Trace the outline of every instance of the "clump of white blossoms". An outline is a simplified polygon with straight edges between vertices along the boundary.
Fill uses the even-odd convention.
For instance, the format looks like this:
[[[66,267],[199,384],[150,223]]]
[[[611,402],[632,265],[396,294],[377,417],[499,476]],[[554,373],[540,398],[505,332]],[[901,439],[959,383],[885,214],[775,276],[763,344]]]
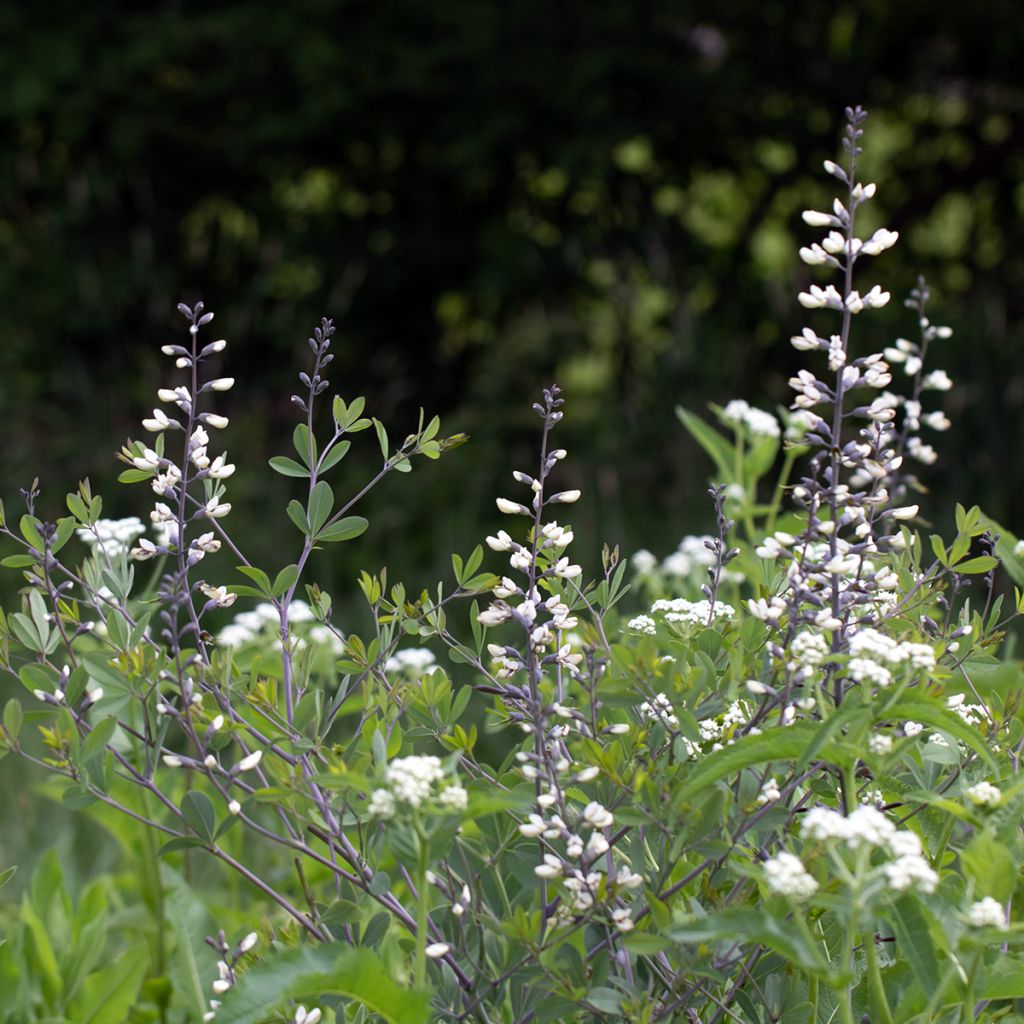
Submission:
[[[385,770],[386,787],[373,790],[368,803],[368,813],[372,816],[384,819],[393,817],[401,805],[415,810],[432,807],[438,810],[456,812],[465,810],[468,804],[468,794],[456,778],[448,778],[439,758],[431,755],[413,755],[391,761]]]
[[[127,552],[135,539],[145,533],[146,527],[137,516],[118,519],[99,519],[89,528],[80,528],[76,530],[76,535],[89,546],[111,559],[115,558],[123,552]]]
[[[280,646],[280,612],[271,602],[260,602],[254,609],[237,614],[234,619],[219,631],[216,640],[219,646],[241,649],[251,644]],[[313,610],[307,602],[294,598],[289,602],[287,618],[290,630],[290,642],[293,650],[303,650],[310,642],[318,646],[325,646],[338,655],[344,650],[344,641],[335,630],[317,621]]]
[[[967,788],[965,794],[972,805],[983,807],[995,807],[1002,801],[1002,791],[996,786],[986,781],[981,781]]]
[[[991,927],[1003,931],[1007,930],[1006,912],[1003,906],[996,900],[991,897],[984,897],[983,899],[972,904],[968,913],[968,921],[971,926],[980,928]]]
[[[436,663],[436,657],[433,652],[425,648],[407,648],[396,652],[385,661],[384,670],[389,673],[405,674],[413,678],[419,678],[429,671]]]
[[[816,807],[807,812],[802,821],[802,833],[805,840],[843,847],[853,852],[871,849],[880,850],[890,858],[877,869],[892,890],[903,892],[912,889],[927,894],[934,892],[940,879],[923,854],[921,842],[917,834],[908,830],[899,830],[879,809],[869,805],[861,805],[846,817],[832,808]]]
[[[798,900],[808,900],[818,890],[818,883],[807,871],[800,859],[793,854],[783,851],[766,861],[763,866],[766,884],[771,892]]]
[[[638,552],[634,557],[634,565],[642,575],[646,566],[648,574],[657,567],[662,575],[690,585],[697,585],[705,579],[707,569],[715,565],[715,555],[713,549],[715,539],[709,535],[685,535],[674,552],[669,555],[657,566],[656,560],[650,565],[649,552]],[[745,578],[742,574],[728,569],[722,569],[722,583],[743,583]]]
[[[723,422],[735,428],[739,428],[756,437],[780,438],[781,432],[779,422],[775,416],[763,410],[751,406],[745,401],[741,399],[734,399],[727,403],[725,407],[721,410],[720,417]]]
[[[656,617],[660,616],[665,623],[681,627],[705,626],[711,621],[723,620],[727,621],[736,618],[736,611],[734,607],[724,602],[716,601],[713,606],[708,600],[690,601],[680,598],[675,599],[660,599],[654,602],[650,609],[650,615]]]

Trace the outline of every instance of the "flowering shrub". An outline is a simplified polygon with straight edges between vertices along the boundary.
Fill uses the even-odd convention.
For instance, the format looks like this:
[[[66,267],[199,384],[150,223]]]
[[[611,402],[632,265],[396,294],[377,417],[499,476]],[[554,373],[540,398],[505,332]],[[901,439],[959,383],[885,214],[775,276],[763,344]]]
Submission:
[[[924,283],[908,299],[919,339],[860,354],[854,319],[891,299],[879,285],[860,286],[859,267],[897,242],[895,231],[857,237],[860,209],[876,192],[856,179],[865,113],[848,110],[843,163],[824,165],[841,190],[830,211],[805,211],[805,224],[827,233],[799,254],[839,283],[811,284],[798,298],[814,320],[791,340],[813,362],[790,380],[795,401],[777,416],[737,400],[713,409],[722,431],[683,409],[679,418],[715,464],[713,535],[687,538],[665,560],[641,551],[628,563],[606,547],[595,579],[570,555],[579,491],[560,487],[562,392],[543,391],[538,464],[512,474],[518,490],[496,500],[510,525],[452,563],[452,579],[419,594],[365,572],[358,582],[373,619],[364,636],[332,617],[332,597],[307,577],[313,550],[359,537],[370,525],[354,511],[369,486],[460,444],[431,419],[396,447],[360,399],[332,398],[326,432],[319,421],[333,327],[326,319],[312,336],[313,371],[301,374],[295,454],[270,461],[302,491],[286,510],[299,535],[295,560],[272,574],[252,565],[226,531],[231,464],[215,442],[229,427],[208,403],[234,381],[216,374],[226,343],[202,341],[213,314],[182,306],[190,343],[164,346],[187,382],[165,390],[144,429],[156,439],[125,444],[121,480],[153,490],[152,537],[139,519],[110,524],[87,484],[68,496],[69,517],[43,522],[34,488],[24,492],[25,514],[0,527],[23,551],[3,561],[24,574],[22,609],[2,619],[2,660],[35,701],[28,712],[14,699],[3,712],[4,746],[54,773],[70,806],[107,805],[160,836],[169,879],[179,861],[212,858],[277,907],[277,914],[213,937],[206,1021],[415,1021],[870,1022],[1008,1021],[1024,991],[1024,967],[1003,955],[1024,937],[1014,905],[1021,857],[1021,671],[998,653],[1008,623],[1024,605],[1006,611],[994,577],[999,564],[1024,587],[1020,542],[976,508],[957,507],[954,538],[918,534],[918,465],[936,461],[929,434],[950,426],[935,396],[951,384],[928,360],[951,332],[930,322]],[[325,476],[370,427],[382,448],[380,472],[350,499],[339,501]],[[149,585],[136,583],[136,562],[156,562]],[[236,618],[213,631],[223,608]]]

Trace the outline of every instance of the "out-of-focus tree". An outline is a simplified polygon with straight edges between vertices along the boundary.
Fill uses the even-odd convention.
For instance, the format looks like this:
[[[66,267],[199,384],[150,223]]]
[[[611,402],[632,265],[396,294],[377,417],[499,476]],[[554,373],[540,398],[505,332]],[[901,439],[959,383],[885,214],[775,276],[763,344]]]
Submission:
[[[8,5],[0,14],[0,294],[0,476],[5,497],[41,469],[52,502],[81,475],[109,481],[117,439],[138,429],[160,378],[157,347],[172,338],[174,302],[204,297],[232,342],[232,455],[256,462],[285,447],[292,415],[287,398],[305,335],[323,313],[341,323],[334,386],[370,395],[373,413],[411,424],[420,403],[474,435],[474,444],[419,479],[417,498],[377,509],[395,525],[425,521],[455,485],[466,494],[461,521],[439,516],[417,550],[380,553],[415,567],[430,550],[471,545],[488,509],[497,450],[525,442],[519,413],[540,383],[558,379],[570,400],[569,432],[598,512],[588,538],[672,546],[703,493],[706,469],[672,417],[672,406],[740,396],[767,404],[787,401],[788,336],[803,325],[792,295],[809,277],[794,258],[812,158],[832,154],[843,105],[859,101],[871,110],[872,156],[905,243],[878,266],[882,283],[899,297],[934,267],[940,316],[958,331],[936,360],[960,380],[956,451],[947,451],[941,480],[1011,522],[1022,515],[1017,437],[1024,396],[1020,324],[1024,318],[1024,86],[1019,75],[1024,13],[1007,1],[971,5],[775,2],[581,4],[314,0],[292,3],[158,3],[145,8],[99,0],[90,4]],[[239,479],[238,500],[285,502],[287,484],[269,473]],[[914,331],[897,301],[888,312],[890,337]]]

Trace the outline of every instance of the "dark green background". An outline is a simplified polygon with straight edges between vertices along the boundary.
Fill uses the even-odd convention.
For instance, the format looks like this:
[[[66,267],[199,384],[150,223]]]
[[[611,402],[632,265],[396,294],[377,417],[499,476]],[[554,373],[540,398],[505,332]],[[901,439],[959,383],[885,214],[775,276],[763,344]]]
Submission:
[[[794,296],[811,278],[794,253],[814,235],[798,221],[801,208],[828,200],[821,159],[836,155],[843,105],[860,102],[870,110],[865,171],[880,183],[877,218],[903,235],[866,277],[903,297],[920,271],[934,281],[937,317],[957,330],[934,354],[958,385],[944,400],[956,430],[939,438],[930,509],[943,524],[954,500],[976,502],[1012,526],[1021,522],[1022,283],[1024,13],[1018,3],[578,2],[423,0],[132,4],[93,3],[6,4],[0,17],[0,490],[12,510],[17,488],[40,475],[46,513],[56,515],[64,491],[87,474],[113,514],[146,514],[151,494],[113,486],[113,454],[172,376],[158,345],[181,338],[175,302],[204,299],[230,343],[222,368],[240,381],[220,407],[233,418],[226,440],[240,470],[229,491],[239,513],[230,521],[255,559],[283,565],[282,537],[298,542],[282,513],[290,485],[265,467],[268,455],[289,451],[294,377],[308,354],[304,339],[322,314],[339,321],[332,384],[405,435],[422,405],[473,441],[441,462],[389,483],[369,506],[371,532],[318,570],[329,585],[383,563],[424,584],[454,549],[468,550],[496,523],[493,496],[510,491],[509,470],[532,462],[534,418],[528,409],[539,387],[556,379],[567,391],[566,482],[586,491],[575,522],[590,565],[602,540],[668,552],[683,534],[708,527],[707,465],[671,412],[740,396],[765,406],[788,401],[786,378],[804,360],[785,341],[807,321]],[[856,324],[861,353],[914,330],[899,301]],[[364,464],[354,455],[335,484],[339,493],[363,480],[376,450],[368,434]]]

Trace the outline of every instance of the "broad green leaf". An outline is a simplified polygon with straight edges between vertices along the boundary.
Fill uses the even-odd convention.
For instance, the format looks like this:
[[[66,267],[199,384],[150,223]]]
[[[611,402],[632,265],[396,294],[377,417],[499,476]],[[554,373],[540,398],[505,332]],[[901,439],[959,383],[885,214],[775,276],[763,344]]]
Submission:
[[[768,911],[737,908],[670,928],[668,934],[674,941],[688,943],[721,940],[739,940],[765,946],[784,957],[792,964],[813,975],[824,978],[829,976],[829,965],[818,945],[811,943],[800,929]]]
[[[603,1013],[618,1014],[621,1008],[623,994],[609,987],[599,986],[590,990],[586,996],[587,1003]]]
[[[99,721],[87,736],[82,748],[81,763],[85,765],[95,758],[102,754],[117,728],[117,720],[113,717],[107,717]]]
[[[242,975],[237,985],[227,993],[217,1013],[217,1024],[258,1024],[288,999],[317,999],[327,994],[344,996],[357,1001],[392,1024],[426,1024],[429,1014],[429,993],[402,986],[390,975],[376,955],[367,948],[320,946],[315,948],[304,947],[271,954]]]
[[[1004,955],[987,968],[978,993],[981,998],[993,1000],[1002,999],[1017,999],[1024,998],[1024,963]]]
[[[977,574],[989,572],[999,564],[999,560],[991,556],[980,556],[952,565],[953,571],[962,574]]]
[[[254,567],[248,566],[237,566],[237,571],[248,577],[256,583],[258,587],[265,595],[270,596],[271,588],[269,577],[264,571]]]
[[[365,532],[368,527],[368,520],[360,516],[350,516],[343,518],[337,522],[323,528],[314,538],[319,542],[338,542],[353,539]]]
[[[966,876],[974,880],[977,897],[990,896],[1001,902],[1008,900],[1012,894],[1017,878],[1017,865],[1009,849],[986,832],[978,832],[960,854],[961,865]]]
[[[3,715],[3,725],[9,735],[12,742],[16,742],[20,734],[23,718],[23,710],[20,701],[16,698],[12,697],[5,704]]]
[[[70,1004],[67,1015],[76,1024],[123,1024],[135,1004],[146,970],[148,958],[148,951],[144,946],[128,949],[107,967],[91,975],[85,980],[80,993]]]
[[[290,564],[282,569],[276,576],[273,584],[271,588],[271,594],[275,597],[280,597],[285,594],[288,589],[293,586],[298,578],[299,572],[297,564]]]
[[[36,550],[40,552],[44,551],[44,543],[41,531],[42,524],[36,517],[26,514],[21,517],[20,524],[20,531],[27,542]]]
[[[888,714],[895,719],[916,720],[947,732],[973,749],[993,771],[998,772],[998,766],[984,738],[973,728],[969,726],[955,713],[937,704],[932,699],[913,691],[907,691],[896,704],[886,709]]]
[[[298,528],[302,532],[307,535],[310,532],[304,508],[297,500],[293,499],[287,505],[286,511],[290,519]]]
[[[895,949],[896,955],[907,961],[924,992],[930,995],[938,992],[954,973],[950,971],[939,971],[941,956],[935,947],[928,921],[918,899],[908,895],[894,901],[886,916],[892,925],[896,938]]]
[[[277,456],[269,459],[269,465],[278,473],[285,476],[299,478],[309,478],[309,470],[291,458],[284,456]]]
[[[1024,556],[1017,553],[1016,548],[1019,538],[999,523],[981,512],[979,523],[999,538],[996,544],[995,552],[1007,573],[1018,586],[1024,587]]]
[[[160,857],[170,853],[186,849],[204,847],[207,845],[204,841],[195,837],[187,836],[173,838],[162,846],[157,852],[157,856]]]
[[[212,839],[216,821],[216,815],[212,804],[208,797],[200,791],[191,791],[183,798],[181,808],[183,817],[189,826],[202,838],[208,840]]]
[[[314,534],[323,527],[329,518],[334,505],[334,494],[329,484],[325,481],[319,481],[314,487],[309,499],[308,518],[311,533]]]
[[[724,480],[732,480],[735,475],[734,461],[734,451],[732,445],[713,428],[703,422],[700,418],[678,405],[675,410],[677,416],[692,436],[712,459],[718,471],[718,475]]]
[[[351,447],[351,442],[347,440],[342,440],[336,444],[323,456],[318,472],[323,473],[330,469],[343,459]]]
[[[312,468],[316,463],[317,455],[316,441],[305,424],[300,423],[295,428],[293,435],[293,445],[303,462],[308,468]]]
[[[169,965],[169,973],[176,997],[189,1011],[188,1019],[200,1021],[207,1008],[208,988],[216,957],[204,941],[204,937],[215,932],[216,928],[204,904],[178,874],[165,866],[162,874],[166,883],[165,914],[174,932],[175,942]]]
[[[20,680],[29,692],[33,692],[38,689],[50,694],[55,690],[58,676],[53,670],[36,663],[23,665],[18,673]]]
[[[0,565],[9,568],[26,568],[36,564],[37,559],[29,555],[12,555],[0,560]]]
[[[70,517],[64,517],[57,520],[57,530],[51,545],[51,551],[54,555],[60,551],[74,533],[76,526],[76,522],[74,518]]]
[[[698,762],[679,788],[674,799],[675,806],[679,807],[719,780],[733,775],[741,769],[766,762],[799,759],[817,740],[821,725],[799,723],[791,726],[776,728],[761,735],[741,737],[733,744],[711,753]],[[846,765],[856,758],[857,753],[834,742],[825,742],[816,753],[821,759],[840,766]]]
[[[389,442],[387,433],[383,423],[376,419],[373,419],[373,424],[376,430],[383,457],[387,461],[389,453]]]

